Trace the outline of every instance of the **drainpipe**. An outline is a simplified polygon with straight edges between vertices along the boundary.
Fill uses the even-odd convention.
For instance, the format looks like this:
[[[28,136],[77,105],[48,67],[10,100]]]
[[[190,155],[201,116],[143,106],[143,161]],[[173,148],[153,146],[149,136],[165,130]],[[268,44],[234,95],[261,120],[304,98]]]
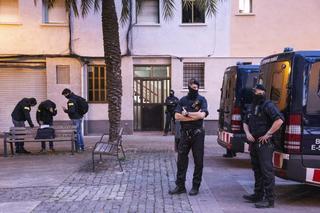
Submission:
[[[69,51],[69,55],[73,55],[72,42],[72,23],[73,25],[72,20],[71,11],[69,11],[68,14],[68,22],[69,38],[68,45]]]

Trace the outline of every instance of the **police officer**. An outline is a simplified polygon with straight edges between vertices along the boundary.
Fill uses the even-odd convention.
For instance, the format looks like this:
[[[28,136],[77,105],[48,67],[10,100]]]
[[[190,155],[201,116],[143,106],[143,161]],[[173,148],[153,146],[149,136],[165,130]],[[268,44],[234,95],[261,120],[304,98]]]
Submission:
[[[208,114],[207,106],[207,102],[205,98],[198,94],[199,82],[194,79],[190,79],[188,83],[188,88],[189,92],[188,95],[181,98],[175,111],[175,119],[180,121],[181,127],[181,138],[178,147],[177,173],[176,182],[176,187],[168,192],[171,194],[180,194],[186,192],[185,184],[187,168],[188,168],[188,155],[191,148],[192,150],[195,167],[194,169],[192,190],[190,190],[189,195],[198,195],[199,189],[201,183],[203,166],[204,142],[205,132],[203,126],[203,120]]]
[[[165,137],[168,133],[169,129],[171,125],[171,123],[172,119],[175,123],[174,115],[174,111],[179,101],[179,99],[178,98],[174,96],[174,90],[170,90],[170,93],[168,97],[167,97],[165,102],[166,106],[166,122],[165,126],[164,135]]]
[[[67,108],[63,107],[62,107],[64,112],[67,113],[72,122],[72,124],[76,126],[77,130],[77,137],[76,150],[80,152],[84,151],[84,145],[82,131],[82,117],[83,117],[80,113],[79,107],[77,100],[78,100],[78,96],[73,93],[70,89],[66,88],[62,91],[62,95],[64,95],[68,100],[67,104]]]
[[[252,168],[254,172],[255,181],[254,194],[248,195],[244,195],[243,198],[248,201],[255,203],[255,208],[267,208],[274,207],[274,190],[275,180],[272,159],[274,148],[274,146],[271,140],[272,136],[281,126],[284,120],[282,115],[274,104],[270,101],[266,101],[265,94],[265,89],[263,85],[257,84],[253,91],[254,93],[252,103],[249,107],[245,116],[243,126],[247,139],[251,144],[251,150],[250,152]]]
[[[56,104],[52,101],[50,100],[46,100],[42,102],[41,102],[39,106],[36,114],[36,118],[40,128],[45,125],[52,126],[53,124],[53,116],[56,116],[57,114]],[[42,142],[41,143],[41,148],[42,148],[40,152],[45,152],[46,150],[46,145],[44,141]],[[51,151],[55,151],[53,147],[53,142],[51,141],[49,141],[49,147]]]
[[[30,127],[33,128],[34,126],[30,116],[31,107],[35,106],[37,103],[36,99],[34,98],[24,98],[18,102],[13,111],[11,114],[12,120],[14,127],[25,127],[25,121],[27,121]],[[31,153],[24,149],[24,143],[22,142],[18,143],[15,143],[16,151],[16,153],[24,153],[26,154]]]

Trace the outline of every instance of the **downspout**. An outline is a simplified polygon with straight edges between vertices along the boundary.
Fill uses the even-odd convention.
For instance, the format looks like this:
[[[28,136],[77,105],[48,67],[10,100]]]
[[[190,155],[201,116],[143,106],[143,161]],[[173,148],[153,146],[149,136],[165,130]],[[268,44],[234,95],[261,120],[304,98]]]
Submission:
[[[127,45],[126,43],[127,48],[126,48],[127,50],[125,55],[121,55],[124,56],[131,56],[132,52],[131,51],[130,44],[132,43],[131,39],[132,41],[131,29],[132,31],[132,24],[133,20],[132,13],[133,12],[132,9],[132,0],[130,0],[129,7],[130,12],[129,13],[130,18],[129,19],[129,24],[128,29],[126,35],[126,41]]]
[[[68,14],[68,24],[69,38],[68,45],[69,51],[69,55],[73,55],[72,42],[72,23],[73,25],[72,20],[71,11],[69,11]]]

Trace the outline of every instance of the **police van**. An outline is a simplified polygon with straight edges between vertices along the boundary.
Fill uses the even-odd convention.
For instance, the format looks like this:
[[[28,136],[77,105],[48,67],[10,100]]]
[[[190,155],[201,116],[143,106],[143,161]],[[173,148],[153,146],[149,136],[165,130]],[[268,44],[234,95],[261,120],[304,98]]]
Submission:
[[[217,142],[222,146],[235,153],[248,151],[248,145],[245,143],[246,139],[242,126],[241,120],[243,111],[246,105],[249,104],[251,98],[252,98],[251,91],[254,86],[257,82],[259,74],[259,65],[252,65],[251,62],[245,62],[241,63],[237,63],[237,65],[228,67],[225,71],[221,90],[220,107],[217,111],[219,112],[218,131],[218,137]]]
[[[320,89],[320,51],[292,51],[269,56],[262,60],[260,66],[260,74],[259,81],[265,86],[267,98],[273,101],[284,115],[285,121],[280,130],[274,135],[273,140],[275,144],[275,151],[273,155],[273,162],[276,174],[279,177],[305,183],[320,185]]]

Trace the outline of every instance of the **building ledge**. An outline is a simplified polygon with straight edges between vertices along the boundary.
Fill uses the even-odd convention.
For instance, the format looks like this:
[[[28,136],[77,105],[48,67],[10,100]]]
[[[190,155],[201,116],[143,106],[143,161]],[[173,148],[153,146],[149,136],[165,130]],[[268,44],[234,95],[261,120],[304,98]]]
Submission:
[[[135,24],[134,25],[134,26],[141,27],[160,27],[161,26],[160,23],[137,23]]]
[[[46,27],[68,27],[68,24],[66,23],[42,23],[41,26]]]
[[[20,22],[0,22],[0,25],[22,25],[22,23]]]
[[[205,23],[182,23],[178,26],[183,27],[200,27],[207,26],[207,24]]]
[[[255,13],[236,13],[235,16],[255,16]]]
[[[205,89],[204,89],[200,89],[198,90],[200,94],[202,92],[205,93],[209,91]],[[184,92],[188,93],[190,91],[187,89],[182,89],[178,91],[180,92]]]

